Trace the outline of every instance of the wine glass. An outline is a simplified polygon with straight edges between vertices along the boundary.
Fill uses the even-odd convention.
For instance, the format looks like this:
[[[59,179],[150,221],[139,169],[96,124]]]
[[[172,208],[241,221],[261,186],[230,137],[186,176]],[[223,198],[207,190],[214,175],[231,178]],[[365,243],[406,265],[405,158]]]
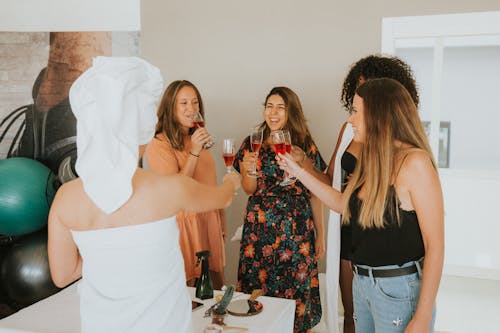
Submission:
[[[271,139],[276,151],[276,154],[283,154],[287,152],[286,141],[284,131],[280,130],[276,130],[278,131],[272,131],[270,135]],[[296,181],[296,179],[290,178],[288,173],[284,170],[284,180],[279,184],[282,186],[286,186],[292,184]],[[290,150],[291,148],[291,143],[290,145]]]
[[[247,175],[251,177],[258,177],[261,175],[261,171],[257,171],[257,163],[258,153],[262,144],[263,138],[263,129],[260,126],[252,128],[250,135],[250,138],[251,150],[256,153],[256,157],[255,161],[253,165],[253,169],[248,171]]]
[[[283,136],[285,144],[285,150],[287,153],[291,153],[292,145],[291,135],[289,130],[283,130]],[[295,182],[296,178],[286,173],[285,178],[280,184],[283,186],[289,185]]]
[[[194,125],[197,129],[201,127],[205,127],[205,121],[203,117],[199,111],[195,112],[195,113],[193,117],[193,121]],[[215,143],[216,142],[211,139],[203,145],[204,150],[205,149],[208,149],[212,147]]]
[[[236,151],[234,141],[235,140],[231,138],[229,139],[224,139],[223,142],[223,152],[222,156],[226,167],[226,172],[230,174],[235,157]]]

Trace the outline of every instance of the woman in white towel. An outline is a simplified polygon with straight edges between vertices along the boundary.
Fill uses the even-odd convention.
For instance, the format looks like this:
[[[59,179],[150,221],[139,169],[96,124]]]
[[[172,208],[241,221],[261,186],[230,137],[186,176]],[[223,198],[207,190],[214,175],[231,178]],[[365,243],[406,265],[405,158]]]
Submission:
[[[77,137],[78,157],[76,168],[80,178],[64,184],[59,190],[50,210],[48,250],[51,274],[56,286],[63,287],[83,276],[80,288],[80,307],[82,332],[191,332],[191,301],[185,285],[184,266],[178,242],[178,231],[174,216],[181,210],[204,211],[227,207],[231,203],[235,190],[240,186],[239,177],[234,173],[226,175],[220,187],[202,185],[187,177],[178,175],[160,176],[137,167],[137,162],[154,132],[156,104],[162,89],[162,79],[158,69],[139,58],[113,58],[97,57],[90,68],[77,79],[70,90],[70,102],[77,121]]]

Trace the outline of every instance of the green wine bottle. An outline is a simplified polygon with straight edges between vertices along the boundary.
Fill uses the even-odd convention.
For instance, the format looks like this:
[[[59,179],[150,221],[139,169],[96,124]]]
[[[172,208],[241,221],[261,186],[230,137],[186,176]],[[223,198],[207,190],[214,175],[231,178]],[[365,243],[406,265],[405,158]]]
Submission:
[[[206,299],[213,298],[213,285],[209,275],[209,267],[208,258],[210,255],[210,251],[206,250],[202,251],[196,253],[197,258],[196,265],[197,266],[201,264],[201,273],[200,277],[196,280],[196,297],[200,299]]]

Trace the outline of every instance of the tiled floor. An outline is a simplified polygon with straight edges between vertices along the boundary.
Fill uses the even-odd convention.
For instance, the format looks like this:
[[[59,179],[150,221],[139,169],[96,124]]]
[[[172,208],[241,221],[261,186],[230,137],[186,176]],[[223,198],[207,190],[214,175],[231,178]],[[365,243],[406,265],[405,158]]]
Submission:
[[[435,333],[500,333],[500,281],[474,278],[468,278],[444,275],[442,279],[437,299],[437,314],[435,326]],[[322,321],[319,325],[313,329],[314,333],[327,333],[326,328]],[[324,284],[324,274],[320,274],[320,289]]]
[[[500,332],[500,281],[474,278],[468,278],[452,276],[443,276],[437,300],[437,311],[436,328],[444,332],[457,333],[496,333]]]

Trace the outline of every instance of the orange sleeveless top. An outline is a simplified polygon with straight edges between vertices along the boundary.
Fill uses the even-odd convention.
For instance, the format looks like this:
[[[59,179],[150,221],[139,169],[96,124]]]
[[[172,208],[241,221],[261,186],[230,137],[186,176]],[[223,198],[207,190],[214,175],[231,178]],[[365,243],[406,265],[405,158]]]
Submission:
[[[225,256],[223,236],[223,225],[225,225],[225,215],[224,210],[217,210],[201,213],[183,211],[176,216],[180,235],[180,245],[184,259],[184,263],[186,275],[186,279],[189,280],[199,276],[201,266],[195,267],[196,258],[195,253],[202,250],[208,250],[212,253],[209,259],[209,267],[211,271],[220,272],[224,270],[225,262]],[[179,173],[189,157],[189,145],[185,145],[184,151],[180,151],[173,148],[164,134],[159,134],[152,139],[146,150],[145,157],[147,165],[152,172],[159,174],[174,174]],[[216,164],[210,150],[203,150],[200,155],[192,178],[197,181],[203,184],[215,186],[217,184],[216,171]]]

